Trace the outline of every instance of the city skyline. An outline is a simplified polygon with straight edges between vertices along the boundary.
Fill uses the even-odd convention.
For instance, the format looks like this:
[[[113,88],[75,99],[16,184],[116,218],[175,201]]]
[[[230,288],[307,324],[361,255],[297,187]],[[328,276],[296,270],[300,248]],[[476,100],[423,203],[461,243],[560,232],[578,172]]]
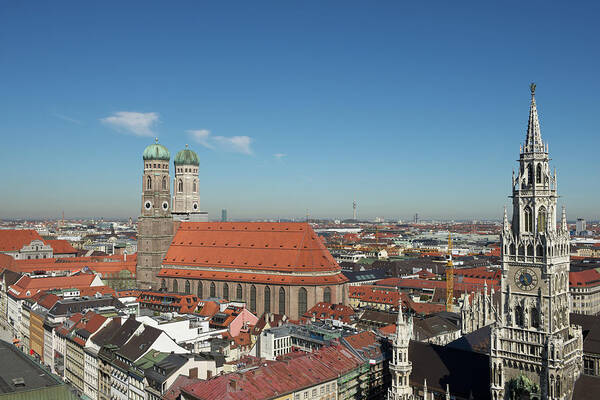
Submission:
[[[10,195],[4,197],[1,218],[74,216],[138,217],[141,207],[139,199],[143,149],[156,138],[170,150],[172,159],[188,143],[200,156],[200,204],[214,220],[226,208],[231,219],[304,217],[308,208],[311,217],[352,218],[352,201],[357,200],[359,219],[379,217],[410,219],[417,211],[424,219],[500,219],[510,193],[510,175],[526,132],[529,82],[536,81],[542,134],[554,158],[550,166],[558,168],[560,205],[565,204],[569,218],[598,219],[594,200],[600,193],[598,187],[587,183],[600,169],[590,162],[599,143],[594,119],[599,82],[595,77],[599,59],[590,49],[599,29],[591,22],[597,5],[589,4],[587,12],[567,7],[516,7],[509,10],[480,5],[464,10],[441,4],[433,10],[413,5],[346,8],[342,6],[309,4],[304,8],[238,5],[240,13],[230,13],[216,5],[182,4],[179,8],[126,4],[114,16],[107,7],[82,8],[64,3],[43,11],[14,4],[1,17],[2,54],[9,62],[2,80],[6,90],[1,105],[5,113],[1,134],[6,145],[0,151],[9,171],[2,180]],[[510,23],[515,29],[492,29]],[[105,17],[111,26],[96,23]],[[93,14],[96,24],[85,24]],[[156,31],[158,21],[166,28]]]

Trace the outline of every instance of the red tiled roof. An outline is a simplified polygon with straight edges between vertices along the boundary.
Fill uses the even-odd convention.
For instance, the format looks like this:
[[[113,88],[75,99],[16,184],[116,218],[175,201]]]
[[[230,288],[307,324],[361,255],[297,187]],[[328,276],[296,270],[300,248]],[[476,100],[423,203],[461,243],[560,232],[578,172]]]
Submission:
[[[67,276],[32,278],[29,276],[25,275],[18,280],[15,284],[10,286],[8,291],[11,295],[20,299],[30,298],[38,292],[44,290],[67,288],[71,288],[82,289],[90,286],[96,276],[92,274],[80,274],[78,275]]]
[[[391,324],[379,328],[379,331],[382,335],[387,336],[394,334],[395,334],[396,330],[396,326],[395,324]]]
[[[595,268],[593,269],[589,269],[576,272],[569,272],[569,281],[570,287],[592,287],[600,285],[600,268]]]
[[[45,240],[45,243],[51,246],[54,254],[76,254],[77,250],[66,240]]]
[[[259,271],[304,272],[339,272],[340,268],[308,223],[263,223],[251,222],[247,223],[229,222],[214,223],[196,222],[182,222],[179,227],[163,261],[164,266],[214,267]]]
[[[203,303],[203,306],[201,302],[201,310],[197,313],[201,316],[207,317],[211,317],[215,315],[218,311],[219,312],[220,308],[219,304],[213,301],[207,301]]]
[[[142,291],[138,297],[138,301],[142,307],[153,309],[167,306],[168,307],[175,307],[177,312],[184,314],[187,314],[195,312],[198,306],[200,300],[196,296],[161,292],[147,291]]]
[[[351,318],[354,314],[354,311],[351,307],[340,304],[333,304],[324,302],[320,302],[315,305],[303,315],[305,318],[309,319],[313,317],[317,319],[331,319],[341,321],[347,323],[351,323]]]
[[[129,271],[134,276],[136,272],[137,254],[128,255],[126,261],[122,255],[113,256],[58,258],[53,258],[29,260],[14,260],[14,263],[9,267],[12,271],[24,273],[28,272],[31,273],[37,271],[67,271],[72,272],[80,270],[86,267],[95,272],[102,274],[102,277],[107,277],[118,276],[119,272],[125,270]]]
[[[326,382],[337,378],[362,365],[362,360],[345,347],[340,345],[332,345],[309,354],[290,354],[279,358],[279,361],[269,362],[260,367],[246,371],[221,375],[214,378],[196,382],[181,389],[189,397],[204,400],[259,400],[275,398],[291,392],[310,387],[322,382]]]
[[[42,237],[34,230],[8,230],[0,229],[0,252],[19,251],[23,246],[28,245],[34,240],[38,240],[43,241]]]

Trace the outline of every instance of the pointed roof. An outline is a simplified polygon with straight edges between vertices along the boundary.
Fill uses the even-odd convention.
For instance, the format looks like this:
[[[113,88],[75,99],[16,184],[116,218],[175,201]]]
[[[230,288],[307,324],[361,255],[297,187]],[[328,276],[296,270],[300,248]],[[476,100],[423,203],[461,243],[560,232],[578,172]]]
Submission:
[[[526,152],[544,152],[544,146],[542,141],[537,108],[535,98],[535,94],[536,84],[532,82],[530,86],[531,94],[531,100],[529,114],[527,133],[525,145],[524,150]]]

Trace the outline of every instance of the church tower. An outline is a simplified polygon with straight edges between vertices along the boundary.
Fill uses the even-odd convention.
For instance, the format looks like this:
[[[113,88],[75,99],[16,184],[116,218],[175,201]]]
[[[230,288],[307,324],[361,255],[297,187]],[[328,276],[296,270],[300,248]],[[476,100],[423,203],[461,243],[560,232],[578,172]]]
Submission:
[[[173,183],[173,215],[176,220],[188,220],[190,214],[200,212],[199,184],[198,180],[199,160],[197,154],[186,146],[185,149],[178,152],[174,159],[175,177]]]
[[[412,370],[412,364],[408,357],[408,351],[410,340],[412,336],[413,326],[411,317],[404,318],[401,303],[398,305],[399,310],[396,325],[396,331],[393,343],[393,352],[392,359],[389,366],[392,376],[392,381],[391,386],[388,392],[388,400],[413,400],[412,390],[410,383],[410,374]]]
[[[501,234],[502,254],[502,267],[500,315],[499,320],[491,331],[490,373],[492,400],[519,398],[544,399],[571,399],[574,384],[581,372],[582,362],[582,335],[580,327],[570,325],[569,286],[569,235],[564,208],[562,214],[561,224],[557,228],[557,185],[556,172],[550,173],[548,147],[542,140],[535,98],[535,84],[531,84],[531,100],[525,144],[521,148],[517,175],[513,171],[512,186],[513,214],[511,223],[504,211],[503,230]]]
[[[157,138],[155,143],[145,148],[143,155],[142,204],[138,227],[138,250],[136,275],[138,289],[158,288],[158,280],[156,276],[160,270],[162,262],[173,236],[174,227],[171,209],[170,176],[169,172],[170,154],[166,147],[160,145]]]

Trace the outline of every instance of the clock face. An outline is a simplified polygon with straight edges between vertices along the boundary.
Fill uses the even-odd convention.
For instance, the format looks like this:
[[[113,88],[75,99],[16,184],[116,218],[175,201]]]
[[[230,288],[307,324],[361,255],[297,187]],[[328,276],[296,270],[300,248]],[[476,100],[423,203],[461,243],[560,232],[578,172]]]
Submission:
[[[529,291],[533,289],[537,286],[537,275],[532,269],[528,268],[523,268],[518,271],[515,275],[515,283],[520,289]]]
[[[146,201],[145,204],[145,208],[148,210],[152,208],[152,203],[150,201]]]
[[[196,210],[197,210],[198,206],[198,204],[196,203],[193,204],[193,209]]]
[[[164,210],[167,210],[169,206],[168,202],[164,201],[166,202],[163,202],[162,207]]]

